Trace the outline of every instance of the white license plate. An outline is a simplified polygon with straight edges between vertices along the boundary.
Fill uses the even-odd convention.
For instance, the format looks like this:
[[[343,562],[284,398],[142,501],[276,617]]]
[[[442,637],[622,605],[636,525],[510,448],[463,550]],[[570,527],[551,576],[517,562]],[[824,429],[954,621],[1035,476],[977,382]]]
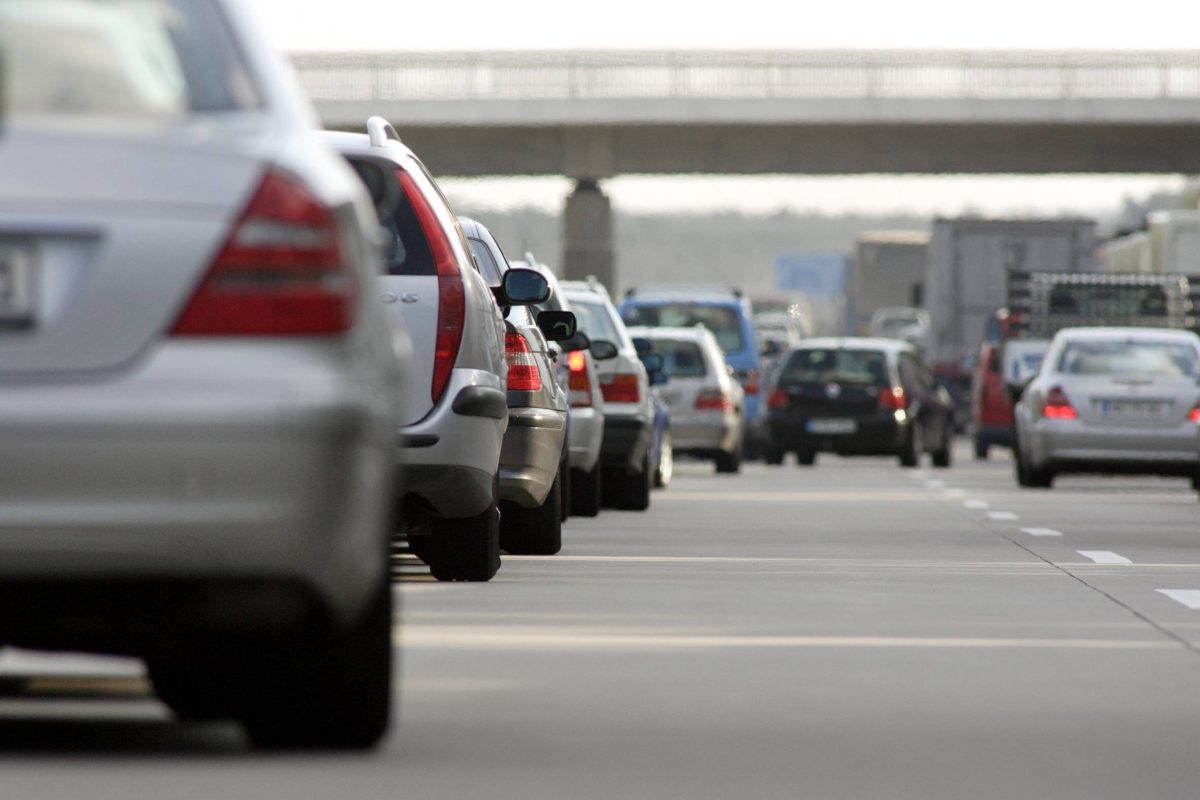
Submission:
[[[851,419],[810,419],[807,423],[807,428],[808,432],[818,434],[851,434],[857,432],[857,424],[855,420]]]
[[[26,327],[33,324],[35,296],[34,287],[36,267],[34,250],[27,244],[0,241],[0,327]]]
[[[1136,400],[1103,399],[1095,401],[1102,416],[1108,417],[1135,418],[1142,419],[1162,417],[1167,409],[1167,405],[1164,401],[1150,400]]]

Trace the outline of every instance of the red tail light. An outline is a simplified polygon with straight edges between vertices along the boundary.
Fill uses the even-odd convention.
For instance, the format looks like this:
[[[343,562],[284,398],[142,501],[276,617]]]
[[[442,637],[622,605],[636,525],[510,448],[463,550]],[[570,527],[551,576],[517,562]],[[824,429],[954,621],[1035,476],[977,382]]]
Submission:
[[[1061,387],[1055,386],[1047,393],[1042,410],[1043,417],[1053,419],[1075,419],[1078,415],[1066,396]]]
[[[583,351],[572,351],[568,356],[570,401],[572,407],[592,407],[591,386],[587,370],[586,358]]]
[[[760,388],[759,382],[760,378],[759,371],[755,369],[750,369],[745,372],[742,382],[743,388],[745,393],[751,395],[757,395]]]
[[[701,391],[697,396],[695,403],[695,410],[711,410],[728,411],[733,409],[732,399],[725,394],[723,390],[719,389],[707,389]]]
[[[892,411],[903,410],[907,408],[907,400],[905,392],[902,387],[882,387],[878,396],[878,405],[879,409]]]
[[[1200,404],[1197,404],[1197,406],[1193,407],[1189,413],[1188,418],[1190,422],[1196,423],[1200,423]]]
[[[785,408],[788,404],[788,396],[783,390],[776,388],[770,395],[768,401],[768,408],[776,410]]]
[[[612,376],[612,380],[606,383],[602,381],[601,389],[605,402],[636,403],[640,402],[640,392],[637,374],[617,374]]]
[[[435,212],[412,177],[404,170],[397,170],[397,177],[412,207],[429,245],[438,279],[438,316],[435,347],[435,357],[430,395],[435,403],[440,399],[448,382],[461,346],[465,316],[465,294],[461,273],[448,237],[438,220]]]
[[[522,334],[514,332],[506,333],[506,359],[508,366],[507,389],[521,391],[539,391],[542,387],[540,373],[532,352],[526,339]]]
[[[223,336],[330,335],[346,332],[353,324],[357,290],[356,273],[341,251],[338,223],[332,212],[295,178],[272,170],[265,175],[212,265],[172,328],[173,335]]]

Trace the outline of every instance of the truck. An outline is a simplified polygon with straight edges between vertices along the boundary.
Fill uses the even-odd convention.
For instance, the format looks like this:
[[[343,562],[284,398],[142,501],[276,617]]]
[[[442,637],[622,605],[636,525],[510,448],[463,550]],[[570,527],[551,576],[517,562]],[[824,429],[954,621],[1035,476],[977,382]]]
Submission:
[[[1200,272],[1200,210],[1176,209],[1155,211],[1147,216],[1146,230],[1111,239],[1098,247],[1098,257],[1102,271],[1121,273],[1133,272],[1155,274],[1190,274]]]
[[[879,230],[865,232],[856,237],[855,252],[846,281],[846,333],[853,335],[865,335],[872,317],[879,309],[895,307],[918,307],[922,305],[923,286],[929,257],[930,234],[926,231],[906,230]]]
[[[924,282],[924,306],[929,312],[928,362],[955,400],[959,430],[966,430],[971,418],[971,375],[987,325],[1006,300],[1009,271],[1032,271],[1081,273],[1097,271],[1095,220],[1079,218],[1041,219],[993,219],[966,217],[936,219],[933,224],[928,262]]]

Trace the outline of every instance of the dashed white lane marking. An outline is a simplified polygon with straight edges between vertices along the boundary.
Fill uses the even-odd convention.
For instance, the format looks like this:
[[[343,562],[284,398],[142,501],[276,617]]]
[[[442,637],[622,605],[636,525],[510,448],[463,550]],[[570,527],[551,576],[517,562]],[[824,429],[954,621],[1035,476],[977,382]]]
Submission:
[[[965,500],[963,504],[965,509],[972,510],[983,510],[988,508],[990,504],[984,500],[975,499]]]
[[[1061,537],[1062,533],[1056,530],[1047,528],[1020,528],[1021,531],[1029,535],[1036,537]]]
[[[925,484],[927,488],[932,489],[941,489],[945,487],[945,481],[940,479],[932,479],[930,480],[926,480]]]
[[[947,489],[943,492],[945,496],[950,499],[959,499],[964,497],[966,493],[965,490],[959,489]]]
[[[989,511],[987,515],[990,520],[997,521],[1013,521],[1018,519],[1018,515],[1012,512],[1002,511]]]
[[[1078,550],[1077,553],[1089,559],[1098,564],[1133,564],[1131,560],[1112,551],[1104,551]]]
[[[1200,610],[1200,590],[1180,589],[1159,589],[1157,591],[1176,601],[1192,610]]]

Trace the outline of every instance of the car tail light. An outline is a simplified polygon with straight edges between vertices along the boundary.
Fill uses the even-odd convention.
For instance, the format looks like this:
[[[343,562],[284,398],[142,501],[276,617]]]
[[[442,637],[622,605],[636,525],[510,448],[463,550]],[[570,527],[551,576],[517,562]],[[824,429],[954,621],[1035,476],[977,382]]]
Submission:
[[[569,371],[569,384],[570,402],[572,407],[592,407],[591,385],[587,370],[586,356],[583,351],[574,351],[568,354],[567,360]]]
[[[776,388],[770,395],[768,399],[768,408],[777,410],[784,408],[788,405],[788,395],[781,389]]]
[[[907,407],[907,399],[905,391],[902,387],[882,387],[878,396],[878,409],[892,411],[905,410]]]
[[[752,395],[757,395],[760,388],[760,375],[758,369],[749,369],[744,372],[741,382],[745,393]]]
[[[614,374],[610,381],[601,383],[601,389],[603,397],[606,402],[636,403],[640,402],[640,394],[638,376],[634,374]]]
[[[1076,419],[1078,414],[1069,401],[1061,387],[1055,386],[1046,395],[1042,410],[1043,417],[1053,419]]]
[[[722,389],[706,389],[700,391],[695,400],[695,410],[710,410],[727,411],[732,410],[733,406],[732,400]]]
[[[197,289],[171,328],[172,335],[217,336],[333,335],[345,332],[353,325],[358,285],[355,269],[342,252],[337,219],[296,177],[268,170]]]
[[[1189,421],[1196,423],[1200,423],[1200,403],[1199,403],[1191,409],[1188,415]]]
[[[431,388],[432,401],[438,402],[447,385],[461,346],[465,319],[465,293],[461,272],[448,237],[438,220],[434,210],[412,177],[405,170],[397,170],[397,177],[416,216],[430,248],[438,281],[438,312],[435,347],[435,357]]]
[[[506,334],[505,342],[506,348],[505,352],[508,368],[507,389],[521,391],[539,391],[542,387],[540,372],[532,351],[526,339],[521,333],[511,332]]]

